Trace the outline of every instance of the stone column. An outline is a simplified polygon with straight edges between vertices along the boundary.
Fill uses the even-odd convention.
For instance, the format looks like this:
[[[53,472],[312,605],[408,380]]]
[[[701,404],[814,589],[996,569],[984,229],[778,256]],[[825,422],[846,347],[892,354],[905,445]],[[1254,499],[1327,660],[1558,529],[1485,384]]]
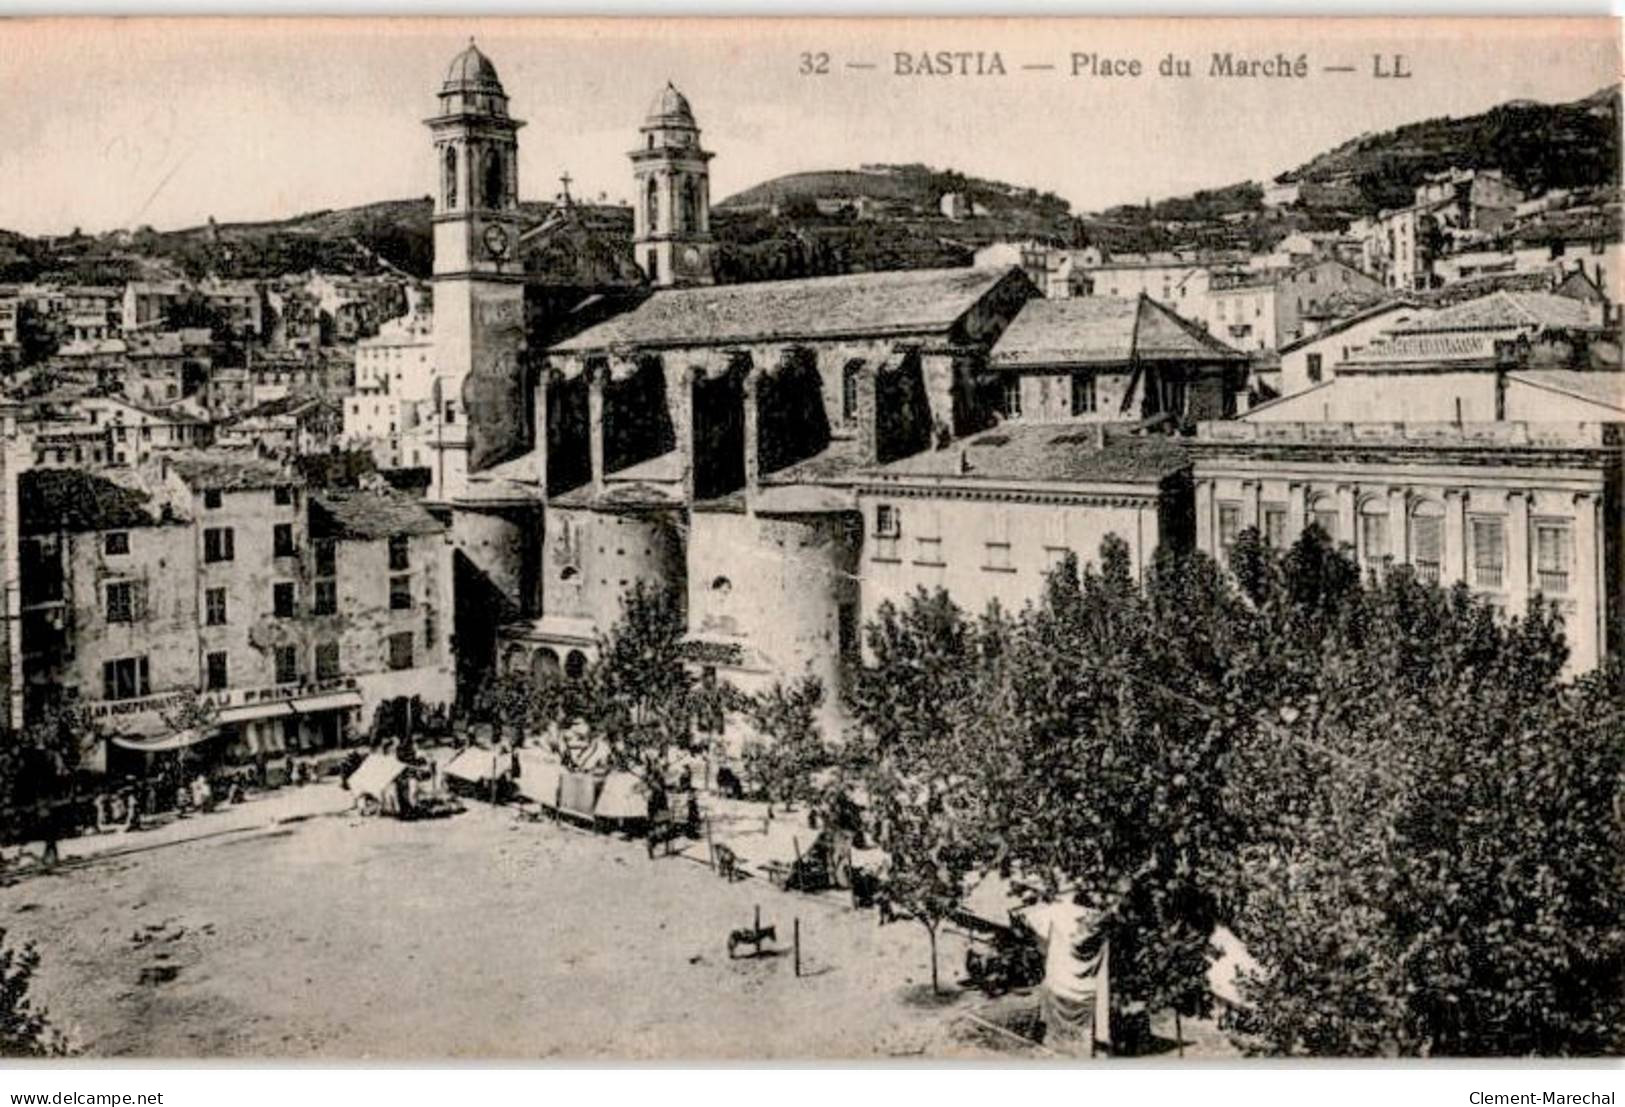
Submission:
[[[695,493],[695,466],[694,417],[695,391],[704,374],[701,367],[689,366],[679,369],[668,377],[671,399],[674,445],[679,457],[680,477],[684,502],[692,504]]]
[[[1441,573],[1441,585],[1449,585],[1467,579],[1466,558],[1466,493],[1459,489],[1447,489],[1444,494],[1444,517],[1442,526]]]
[[[1339,541],[1346,543],[1356,552],[1356,557],[1360,553],[1356,514],[1357,490],[1352,484],[1339,484],[1336,489],[1336,497],[1339,516]]]
[[[587,364],[588,403],[589,441],[592,487],[595,495],[603,493],[605,481],[604,398],[604,391],[609,370],[607,365],[595,362]]]
[[[1591,670],[1600,662],[1605,640],[1606,596],[1600,553],[1602,529],[1600,522],[1601,507],[1600,498],[1590,493],[1577,493],[1574,497],[1574,520],[1572,528],[1573,562],[1569,594],[1575,606],[1575,614],[1568,622],[1571,651],[1570,668],[1577,674]]]
[[[1409,560],[1408,498],[1406,489],[1399,487],[1390,487],[1388,491],[1389,511],[1389,555],[1393,565],[1407,564]]]
[[[760,458],[760,401],[763,390],[763,369],[753,365],[745,374],[741,385],[743,410],[744,490],[747,512],[752,510],[760,490],[761,463]]]
[[[1261,527],[1260,510],[1261,488],[1261,481],[1256,479],[1243,481],[1242,529]]]
[[[548,492],[549,414],[551,406],[551,391],[562,379],[557,369],[544,362],[540,367],[533,387],[532,404],[533,475],[544,500]]]
[[[1195,541],[1197,549],[1211,556],[1216,556],[1214,529],[1214,490],[1212,478],[1202,478],[1197,481],[1195,489]]]
[[[1307,527],[1308,493],[1306,483],[1299,481],[1290,481],[1288,485],[1286,535],[1286,542],[1295,543]]]
[[[1506,561],[1504,586],[1508,600],[1508,615],[1521,616],[1526,613],[1530,589],[1529,522],[1529,494],[1522,489],[1507,492]]]
[[[873,365],[866,358],[856,371],[856,436],[862,460],[869,464],[878,463],[880,455],[877,396],[879,384],[879,375],[890,361],[880,366]]]

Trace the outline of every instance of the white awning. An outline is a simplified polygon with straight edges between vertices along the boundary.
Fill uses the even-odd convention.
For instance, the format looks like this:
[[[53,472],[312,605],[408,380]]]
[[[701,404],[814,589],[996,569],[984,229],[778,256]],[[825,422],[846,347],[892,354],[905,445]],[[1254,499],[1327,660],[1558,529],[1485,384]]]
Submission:
[[[297,712],[307,714],[316,712],[359,707],[362,703],[362,698],[359,692],[353,689],[303,698],[292,701],[292,709]]]
[[[217,722],[223,724],[235,723],[265,718],[284,716],[293,714],[293,708],[287,700],[273,702],[241,705],[222,709],[217,718]]]
[[[154,738],[144,739],[116,735],[111,738],[112,743],[122,748],[140,752],[159,752],[185,748],[198,743],[212,736],[214,732],[191,729],[187,729]]]

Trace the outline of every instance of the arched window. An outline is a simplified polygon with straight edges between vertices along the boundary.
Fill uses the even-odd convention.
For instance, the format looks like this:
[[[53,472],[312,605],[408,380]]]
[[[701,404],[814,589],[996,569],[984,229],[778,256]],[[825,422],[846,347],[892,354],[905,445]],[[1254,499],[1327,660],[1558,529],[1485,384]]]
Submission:
[[[654,234],[660,230],[659,221],[659,206],[658,187],[656,179],[651,177],[647,184],[645,215],[647,231]]]
[[[512,644],[504,652],[504,670],[509,673],[517,673],[522,672],[524,667],[525,653],[522,647],[517,644]]]
[[[683,225],[680,229],[692,232],[697,232],[701,229],[700,220],[700,203],[698,182],[691,178],[685,178],[682,191]]]
[[[1334,496],[1320,494],[1311,504],[1310,515],[1311,521],[1321,529],[1332,543],[1339,541],[1339,513]]]
[[[565,663],[565,674],[572,680],[579,680],[585,673],[587,666],[587,660],[584,654],[578,650],[571,650],[567,656]]]
[[[717,576],[712,582],[711,587],[712,591],[725,595],[731,592],[731,582],[727,576]]]
[[[1361,501],[1359,515],[1360,559],[1369,566],[1380,566],[1391,553],[1389,529],[1389,510],[1386,497],[1374,496]]]
[[[458,199],[458,149],[454,146],[448,146],[445,152],[443,190],[445,208],[449,210],[457,208]]]
[[[489,149],[484,153],[482,169],[483,191],[483,206],[489,209],[499,209],[503,207],[506,188],[504,159],[496,149]]]
[[[1437,501],[1421,500],[1413,507],[1410,517],[1410,536],[1409,545],[1412,563],[1419,579],[1428,583],[1438,583],[1441,577],[1443,508]]]
[[[532,677],[539,683],[545,683],[558,678],[562,671],[557,653],[552,648],[542,647],[534,653],[531,660],[531,667]]]

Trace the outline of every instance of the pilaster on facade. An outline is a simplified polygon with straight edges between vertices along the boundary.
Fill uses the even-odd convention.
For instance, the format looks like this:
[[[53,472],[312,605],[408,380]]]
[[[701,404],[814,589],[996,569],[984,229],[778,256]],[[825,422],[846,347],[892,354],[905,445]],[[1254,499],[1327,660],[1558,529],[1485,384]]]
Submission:
[[[1529,492],[1520,488],[1506,492],[1507,527],[1506,531],[1507,559],[1505,587],[1508,604],[1508,614],[1520,616],[1526,613],[1530,592],[1530,536]]]
[[[1441,583],[1448,585],[1467,579],[1466,508],[1468,495],[1457,487],[1444,490],[1444,515],[1442,549]]]
[[[1574,643],[1575,653],[1589,645],[1591,654],[1602,656],[1607,650],[1607,595],[1603,561],[1598,555],[1603,528],[1601,498],[1591,493],[1576,493],[1573,497],[1575,580],[1574,592],[1577,605],[1577,618],[1569,620],[1569,634],[1582,641]]]
[[[586,364],[583,371],[587,377],[588,389],[588,420],[591,484],[595,495],[602,494],[605,486],[604,395],[606,379],[610,370],[601,362],[593,361]]]
[[[1387,490],[1389,513],[1389,544],[1388,555],[1396,566],[1410,561],[1410,506],[1406,488],[1398,486],[1390,486]]]

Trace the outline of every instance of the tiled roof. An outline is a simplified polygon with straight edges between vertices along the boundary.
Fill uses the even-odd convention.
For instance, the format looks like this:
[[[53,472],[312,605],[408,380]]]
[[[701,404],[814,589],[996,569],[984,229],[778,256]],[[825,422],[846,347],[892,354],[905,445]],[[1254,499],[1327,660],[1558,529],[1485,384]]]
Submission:
[[[1406,326],[1400,333],[1440,332],[1445,331],[1567,328],[1601,330],[1602,325],[1581,301],[1544,292],[1498,290],[1486,296],[1456,304]]]
[[[1279,353],[1285,354],[1322,339],[1342,332],[1356,325],[1398,310],[1410,309],[1415,311],[1416,305],[1407,298],[1383,300],[1343,317],[1313,333],[1304,336],[1280,347]]]
[[[1176,360],[1186,361],[1241,360],[1244,356],[1146,296],[1137,298],[1085,297],[1058,300],[1040,299],[1027,302],[993,347],[989,364],[995,368],[1018,368],[1035,366],[1124,364],[1136,359],[1143,361]]]
[[[888,335],[946,331],[1014,270],[965,268],[876,273],[659,291],[635,308],[551,347],[563,353],[599,350],[621,345],[675,346],[828,337],[865,334]]]
[[[1087,424],[1072,423],[1024,424],[1012,421],[941,450],[927,451],[869,470],[867,484],[894,478],[952,478],[956,481],[1009,480],[1024,482],[1115,483],[1157,483],[1187,467],[1189,458],[1179,442],[1159,434],[1139,434]]]
[[[277,463],[263,459],[250,453],[212,450],[177,453],[164,458],[164,463],[194,490],[238,491],[267,489],[286,484],[297,483],[297,478]]]
[[[1567,394],[1589,401],[1613,407],[1625,412],[1625,374],[1618,371],[1590,371],[1548,369],[1524,371],[1508,375],[1509,379]]]
[[[1396,334],[1385,340],[1378,341],[1353,354],[1344,364],[1344,368],[1371,365],[1423,364],[1445,362],[1493,362],[1497,355],[1498,336],[1493,332],[1468,333],[1454,332],[1432,333],[1407,333]]]
[[[409,497],[391,490],[365,490],[349,491],[331,490],[312,495],[311,531],[319,537],[362,539],[378,539],[398,535],[430,535],[443,533],[445,528],[416,501]]]
[[[158,525],[162,520],[161,513],[148,495],[100,476],[75,469],[30,469],[19,474],[18,499],[21,532],[25,534],[43,534],[61,532],[78,533]]]

